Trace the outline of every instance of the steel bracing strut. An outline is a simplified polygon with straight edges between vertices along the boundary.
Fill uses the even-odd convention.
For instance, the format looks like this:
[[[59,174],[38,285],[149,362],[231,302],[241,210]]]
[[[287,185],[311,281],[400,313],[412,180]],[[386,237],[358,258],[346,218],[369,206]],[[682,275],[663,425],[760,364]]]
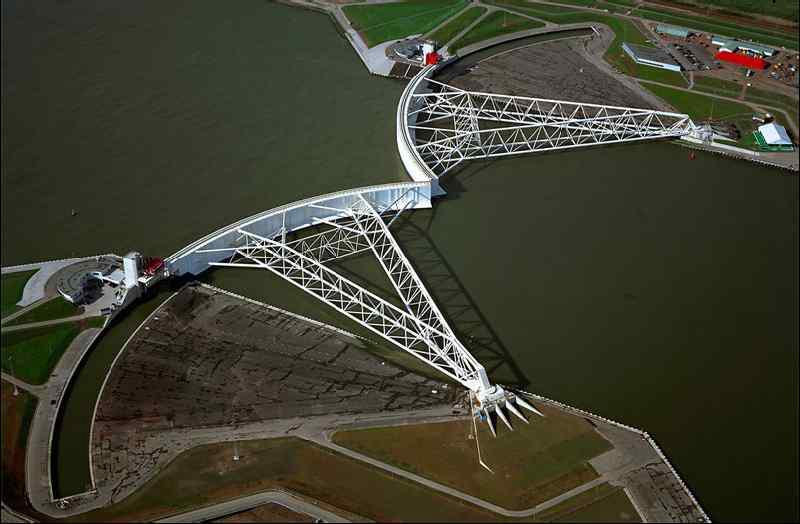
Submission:
[[[239,228],[237,245],[228,248],[200,250],[196,253],[230,251],[230,257],[223,261],[210,264],[223,267],[252,267],[266,269],[290,282],[388,341],[432,366],[474,392],[493,432],[492,412],[507,422],[501,407],[508,406],[509,411],[525,419],[511,402],[538,413],[532,406],[499,386],[491,384],[484,368],[457,338],[414,268],[391,233],[389,227],[403,209],[388,216],[389,222],[385,222],[383,210],[360,194],[353,203],[341,207],[319,204],[309,204],[337,218],[314,218],[314,222],[325,228],[322,232],[288,242],[286,230],[281,230],[270,238]],[[331,269],[324,263],[367,251],[372,252],[390,280],[404,307],[399,307]]]
[[[605,144],[684,136],[695,133],[697,128],[688,115],[651,110],[467,91],[427,78],[427,89],[413,93],[407,117],[409,131],[413,131],[417,152],[429,168],[439,176],[465,160],[505,156],[532,152],[565,149]]]

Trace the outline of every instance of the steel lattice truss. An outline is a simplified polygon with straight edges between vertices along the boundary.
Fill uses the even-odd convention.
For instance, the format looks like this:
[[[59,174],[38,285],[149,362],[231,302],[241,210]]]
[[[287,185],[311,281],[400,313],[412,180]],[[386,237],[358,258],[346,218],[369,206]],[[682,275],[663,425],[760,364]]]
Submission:
[[[418,92],[411,95],[413,99],[408,113],[409,129],[414,131],[417,152],[432,171],[439,176],[465,160],[614,143],[683,136],[692,133],[696,128],[688,115],[658,111],[465,91],[428,78],[429,92]]]
[[[318,204],[309,205],[329,212],[334,211],[337,219],[315,218],[315,222],[326,229],[320,233],[288,242],[285,228],[272,238],[267,238],[240,228],[238,246],[197,252],[230,251],[231,255],[225,262],[211,262],[215,266],[264,268],[285,279],[404,350],[421,359],[476,392],[492,388],[483,367],[458,340],[414,269],[390,232],[389,227],[402,210],[393,215],[387,225],[379,209],[361,195],[348,207],[339,208]],[[404,307],[399,307],[369,291],[328,267],[323,263],[371,250],[391,281]]]

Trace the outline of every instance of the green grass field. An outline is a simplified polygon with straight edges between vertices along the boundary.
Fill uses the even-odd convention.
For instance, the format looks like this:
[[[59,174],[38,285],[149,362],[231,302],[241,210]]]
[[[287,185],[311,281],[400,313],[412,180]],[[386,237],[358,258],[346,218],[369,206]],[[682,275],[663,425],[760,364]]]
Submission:
[[[390,475],[321,447],[296,438],[242,441],[237,445],[241,460],[233,462],[233,444],[227,443],[199,446],[181,454],[139,490],[118,504],[74,517],[77,522],[118,520],[133,521],[149,521],[173,513],[277,487],[282,487],[378,522],[393,521],[478,521],[495,520],[493,514],[443,495],[414,483]]]
[[[712,98],[699,93],[694,93],[645,83],[646,88],[679,110],[688,114],[695,121],[711,118],[718,120],[726,119],[730,120],[740,117],[750,118],[753,112],[750,107],[739,103]]]
[[[83,308],[72,304],[60,296],[58,296],[39,305],[14,319],[6,324],[6,326],[23,324],[64,318],[78,315],[83,312]]]
[[[615,60],[614,65],[624,73],[637,78],[659,82],[681,87],[687,87],[688,83],[681,73],[635,63],[628,55],[624,53]]]
[[[622,488],[603,483],[588,490],[574,496],[537,514],[537,520],[541,522],[639,522],[638,514]]]
[[[798,100],[785,95],[764,90],[753,87],[748,87],[745,92],[744,100],[752,102],[782,109],[788,114],[790,118],[794,117],[795,124],[797,123],[798,105]],[[711,77],[700,77],[696,76],[694,90],[715,94],[728,97],[738,98],[742,92],[743,84]],[[778,114],[777,117],[783,120],[783,115]]]
[[[626,63],[632,63],[622,49],[622,43],[627,42],[640,45],[648,45],[647,39],[637,28],[634,24],[626,19],[604,14],[539,4],[532,4],[524,0],[485,0],[490,4],[516,11],[559,24],[565,24],[585,22],[598,22],[607,25],[615,33],[615,37],[604,56],[607,61],[622,71],[626,70]]]
[[[533,417],[529,426],[516,419],[515,431],[510,432],[502,425],[497,438],[492,437],[484,422],[478,426],[482,456],[493,470],[493,474],[481,468],[476,462],[475,441],[467,437],[472,431],[472,422],[463,421],[337,432],[333,437],[336,443],[511,509],[529,508],[595,478],[598,474],[585,462],[612,447],[584,420],[544,406],[545,418]]]
[[[526,0],[486,0],[484,3],[506,8],[519,10],[522,13],[556,23],[559,23],[559,17],[567,14],[580,13],[581,11],[571,8],[552,5],[538,4],[531,3]]]
[[[503,11],[495,11],[488,16],[451,46],[453,50],[458,50],[468,45],[501,35],[545,26],[544,24],[515,14]]]
[[[735,82],[711,77],[707,77],[695,75],[694,80],[694,88],[692,89],[718,94],[723,96],[738,97],[741,93],[743,85]]]
[[[410,1],[368,5],[355,5],[343,7],[343,11],[353,26],[363,37],[369,48],[386,41],[403,38],[410,35],[428,32],[467,6],[467,0],[410,0]]]
[[[685,4],[704,7],[710,6],[738,14],[759,14],[798,22],[799,5],[796,0],[688,0],[671,0],[677,4]]]
[[[3,275],[1,281],[2,283],[0,303],[0,314],[2,318],[20,309],[15,305],[22,297],[23,290],[26,283],[38,270],[11,273]]]
[[[656,21],[688,27],[699,30],[731,37],[755,41],[763,44],[775,46],[785,46],[792,49],[798,49],[796,37],[776,32],[753,27],[745,27],[735,22],[686,14],[680,14],[655,8],[649,7],[645,9],[638,9],[635,14],[641,17]]]
[[[457,35],[481,16],[488,10],[484,7],[471,7],[428,36],[431,39],[437,42],[442,46],[451,40]]]
[[[50,326],[2,333],[1,356],[2,370],[11,373],[19,379],[32,384],[41,384],[45,383],[64,351],[81,330],[102,323],[102,319],[93,319],[92,321],[72,322]]]

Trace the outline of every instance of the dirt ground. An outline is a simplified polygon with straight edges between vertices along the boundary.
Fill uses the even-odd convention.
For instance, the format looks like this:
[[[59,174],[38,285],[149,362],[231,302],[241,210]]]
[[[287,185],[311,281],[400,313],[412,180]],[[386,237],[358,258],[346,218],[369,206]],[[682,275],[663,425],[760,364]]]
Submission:
[[[386,411],[426,407],[450,401],[450,390],[425,377],[402,370],[364,351],[360,341],[291,316],[200,287],[187,287],[138,332],[112,370],[97,411],[96,421],[103,432],[114,432],[122,426],[146,424],[150,427],[191,428],[279,418],[342,413]]]
[[[584,45],[582,40],[565,40],[539,44],[514,50],[482,61],[472,71],[449,81],[452,85],[468,90],[588,103],[655,109],[648,101],[588,61],[580,52],[579,46]]]
[[[270,522],[312,522],[315,520],[306,514],[296,512],[277,504],[270,503],[214,521],[222,523],[247,523]]]

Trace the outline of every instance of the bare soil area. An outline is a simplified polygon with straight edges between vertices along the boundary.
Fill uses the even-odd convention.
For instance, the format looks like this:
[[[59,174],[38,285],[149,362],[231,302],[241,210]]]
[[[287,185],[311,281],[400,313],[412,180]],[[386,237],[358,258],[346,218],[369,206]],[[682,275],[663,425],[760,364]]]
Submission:
[[[270,503],[246,511],[235,514],[213,522],[230,523],[289,522],[314,522],[314,519],[305,514],[296,512],[278,504]]]
[[[584,42],[572,40],[543,43],[518,49],[489,58],[481,62],[469,72],[450,80],[451,85],[469,90],[531,97],[620,106],[657,109],[643,97],[587,60],[580,52]]]
[[[112,370],[95,416],[101,432],[113,432],[121,425],[146,425],[150,427],[188,428],[221,425],[279,418],[345,413],[374,412],[427,407],[449,401],[450,391],[428,378],[403,370],[364,351],[362,342],[336,331],[202,287],[187,287],[138,332]]]

